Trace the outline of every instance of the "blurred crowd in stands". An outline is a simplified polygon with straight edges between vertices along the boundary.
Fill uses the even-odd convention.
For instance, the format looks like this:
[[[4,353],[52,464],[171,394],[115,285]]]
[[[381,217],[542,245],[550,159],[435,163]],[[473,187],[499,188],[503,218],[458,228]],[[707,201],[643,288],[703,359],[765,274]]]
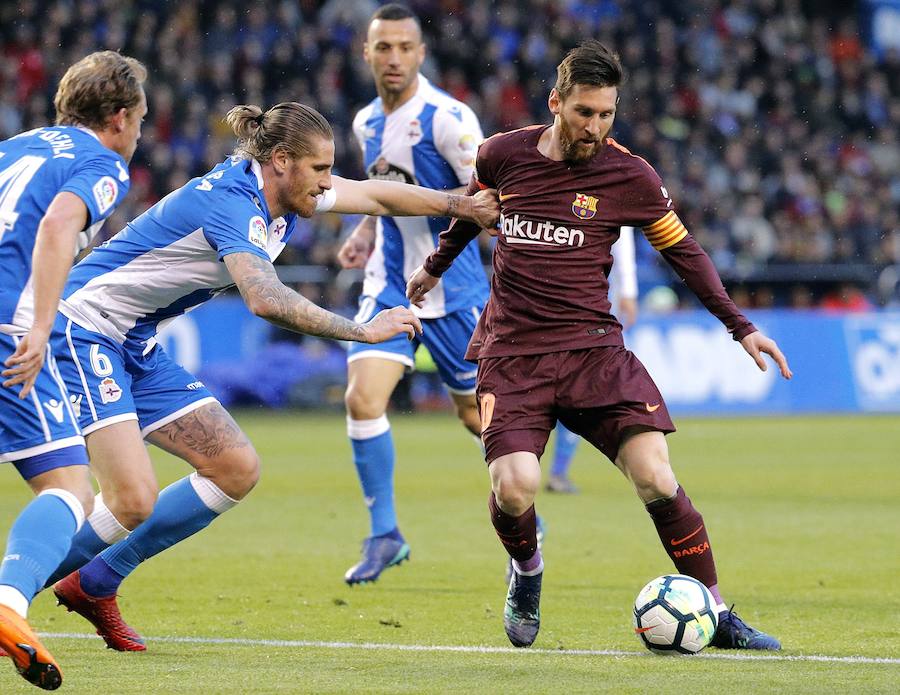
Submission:
[[[819,305],[830,290],[832,305],[868,306],[870,284],[880,269],[900,261],[900,52],[875,56],[861,36],[856,4],[799,0],[409,0],[408,5],[421,16],[429,52],[424,74],[479,113],[485,134],[550,120],[545,101],[562,54],[585,37],[598,37],[619,51],[630,76],[622,89],[614,137],[655,165],[672,195],[682,220],[709,252],[742,305]],[[222,159],[235,145],[221,118],[234,103],[272,104],[291,99],[314,105],[335,125],[338,174],[362,178],[361,156],[349,128],[354,112],[375,96],[361,48],[367,20],[379,3],[369,0],[286,0],[264,3],[218,1],[20,0],[0,5],[0,140],[52,118],[52,94],[65,67],[92,50],[108,47],[135,56],[147,65],[149,114],[132,168],[132,192],[105,230],[110,234],[159,198]],[[284,260],[288,263],[336,267],[335,252],[348,221],[326,216],[302,223]],[[313,298],[338,307],[352,304],[354,286],[323,283],[303,287]],[[856,273],[831,272],[843,285],[817,283],[817,269],[856,268]],[[638,253],[642,268],[660,263],[648,245]],[[768,272],[774,268],[791,268],[777,277]],[[770,280],[742,285],[739,278]]]

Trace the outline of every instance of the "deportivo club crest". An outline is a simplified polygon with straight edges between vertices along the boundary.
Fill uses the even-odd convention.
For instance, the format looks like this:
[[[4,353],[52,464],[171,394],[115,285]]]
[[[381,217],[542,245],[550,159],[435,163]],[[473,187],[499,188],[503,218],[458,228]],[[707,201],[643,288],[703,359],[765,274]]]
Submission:
[[[572,204],[572,210],[576,217],[583,219],[590,219],[595,216],[597,209],[598,198],[585,194],[577,193]]]

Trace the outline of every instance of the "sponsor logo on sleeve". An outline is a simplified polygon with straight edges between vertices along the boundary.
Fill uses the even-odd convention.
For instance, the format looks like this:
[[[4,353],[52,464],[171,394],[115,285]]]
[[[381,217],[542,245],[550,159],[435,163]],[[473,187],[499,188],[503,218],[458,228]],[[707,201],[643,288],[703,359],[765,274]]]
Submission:
[[[470,133],[466,133],[459,138],[458,144],[459,148],[464,151],[469,152],[475,150],[476,146],[476,137]]]
[[[113,177],[107,176],[103,176],[93,186],[93,194],[98,207],[99,213],[103,214],[110,210],[115,203],[118,192],[118,185]]]
[[[268,231],[267,226],[262,217],[255,216],[250,219],[249,226],[249,233],[248,238],[251,243],[263,250],[267,250]]]
[[[598,198],[578,192],[572,205],[572,210],[576,217],[584,220],[593,218],[596,214],[597,210]]]

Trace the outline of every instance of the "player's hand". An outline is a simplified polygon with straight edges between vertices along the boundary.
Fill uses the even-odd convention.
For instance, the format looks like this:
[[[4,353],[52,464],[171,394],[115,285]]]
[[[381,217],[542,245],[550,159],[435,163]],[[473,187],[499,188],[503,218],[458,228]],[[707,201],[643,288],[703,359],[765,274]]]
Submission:
[[[778,347],[774,340],[769,338],[759,331],[756,331],[744,337],[740,342],[744,349],[754,360],[761,371],[767,371],[767,365],[762,356],[762,352],[768,354],[774,361],[779,368],[782,376],[786,379],[792,379],[792,372],[789,367],[785,357]]]
[[[636,299],[631,297],[627,298],[619,298],[618,305],[618,313],[622,319],[623,326],[625,329],[629,328],[635,324],[638,316],[638,304]]]
[[[475,222],[485,229],[490,229],[496,226],[499,219],[500,210],[498,193],[496,189],[489,188],[478,191],[472,198],[472,216]]]
[[[8,368],[2,371],[2,376],[7,378],[2,382],[4,387],[9,388],[21,384],[23,385],[19,393],[19,399],[25,399],[30,393],[35,381],[43,366],[49,337],[49,332],[34,328],[20,340],[15,352],[3,364]]]
[[[365,332],[365,343],[378,343],[389,339],[400,333],[405,333],[410,341],[418,334],[421,335],[423,330],[419,318],[415,316],[411,310],[405,307],[395,307],[390,309],[383,310],[377,314],[369,321],[363,325]]]
[[[423,306],[425,294],[435,287],[440,279],[431,275],[425,271],[423,267],[419,266],[413,273],[408,282],[406,293],[407,298],[415,305],[419,307]]]
[[[358,233],[355,230],[345,241],[339,250],[337,255],[337,259],[343,269],[358,268],[363,269],[374,247],[374,239],[370,239],[367,235]]]

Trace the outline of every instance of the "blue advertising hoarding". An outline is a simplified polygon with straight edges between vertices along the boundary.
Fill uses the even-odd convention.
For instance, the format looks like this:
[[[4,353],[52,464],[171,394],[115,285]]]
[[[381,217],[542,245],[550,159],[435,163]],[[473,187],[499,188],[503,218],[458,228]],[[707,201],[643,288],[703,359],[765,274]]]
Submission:
[[[750,319],[777,342],[787,356],[794,373],[792,381],[783,380],[772,363],[767,372],[760,372],[738,343],[734,342],[716,319],[705,312],[680,312],[660,317],[642,316],[637,325],[628,332],[627,342],[651,373],[675,415],[701,415],[855,412],[900,412],[900,311],[837,315],[819,312],[773,311],[751,312]],[[173,357],[193,372],[202,372],[227,363],[231,369],[240,369],[240,364],[257,365],[264,357],[271,329],[268,323],[251,315],[237,297],[219,298],[182,317],[164,331],[160,341]],[[298,353],[298,359],[311,359],[307,353]]]

